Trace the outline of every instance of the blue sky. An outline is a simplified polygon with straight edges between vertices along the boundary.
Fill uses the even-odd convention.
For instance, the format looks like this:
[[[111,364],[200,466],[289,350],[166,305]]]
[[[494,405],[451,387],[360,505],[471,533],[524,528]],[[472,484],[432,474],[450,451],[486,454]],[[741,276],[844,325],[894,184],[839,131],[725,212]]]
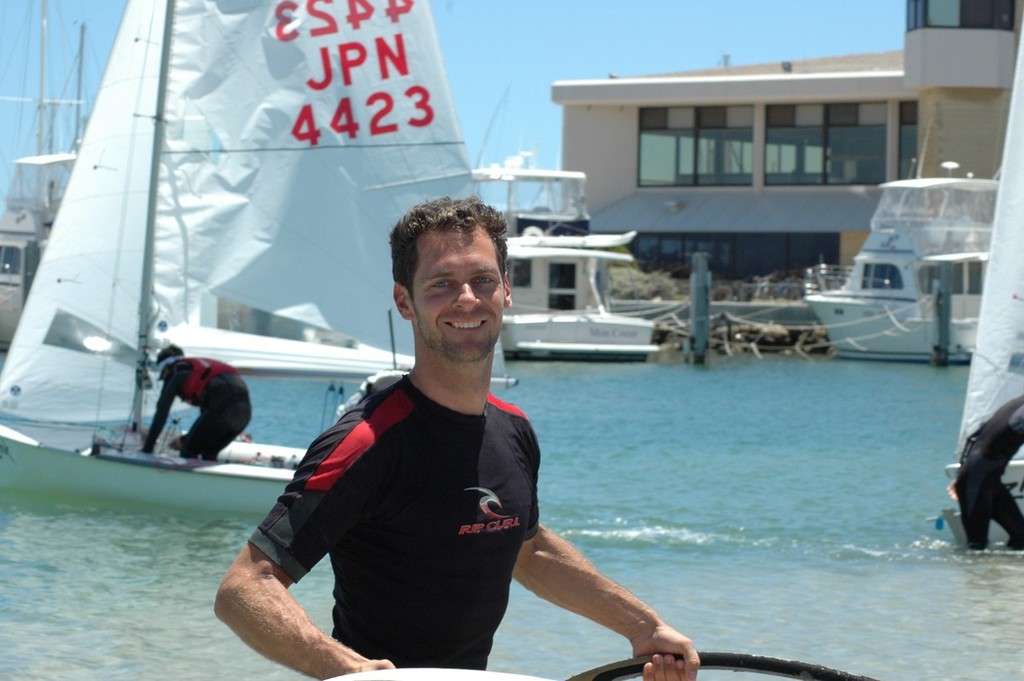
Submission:
[[[521,152],[530,152],[536,167],[560,168],[561,109],[551,102],[551,86],[556,80],[599,79],[613,73],[622,77],[711,68],[723,64],[742,65],[902,49],[905,26],[905,0],[643,0],[636,2],[599,0],[432,0],[432,8],[470,161],[487,165]],[[17,103],[9,98],[38,96],[39,17],[41,0],[0,0],[0,194],[5,197],[13,159],[36,152],[34,104]],[[83,86],[88,97],[98,84],[125,0],[49,0],[48,99],[75,99],[76,81],[70,67],[78,49],[80,24],[86,26]]]

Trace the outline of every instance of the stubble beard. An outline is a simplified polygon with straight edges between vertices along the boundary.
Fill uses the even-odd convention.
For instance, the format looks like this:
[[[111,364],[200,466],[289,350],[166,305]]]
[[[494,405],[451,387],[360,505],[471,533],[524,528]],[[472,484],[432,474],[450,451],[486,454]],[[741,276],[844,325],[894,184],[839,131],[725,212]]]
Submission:
[[[484,342],[467,345],[458,345],[447,340],[433,329],[426,328],[422,321],[418,320],[417,324],[419,328],[421,340],[426,348],[442,357],[446,361],[454,363],[477,363],[486,360],[495,349],[499,336],[498,330],[493,331]]]

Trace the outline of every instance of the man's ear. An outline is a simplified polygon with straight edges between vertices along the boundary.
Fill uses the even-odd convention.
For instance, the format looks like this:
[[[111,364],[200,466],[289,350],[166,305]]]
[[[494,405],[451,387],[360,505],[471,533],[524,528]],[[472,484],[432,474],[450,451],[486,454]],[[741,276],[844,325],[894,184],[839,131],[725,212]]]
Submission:
[[[405,286],[396,282],[393,288],[393,297],[397,308],[402,318],[406,320],[413,320],[415,317],[412,304],[411,295]]]
[[[504,282],[505,294],[504,303],[503,307],[507,309],[512,306],[512,289],[509,278],[507,272],[504,278]]]

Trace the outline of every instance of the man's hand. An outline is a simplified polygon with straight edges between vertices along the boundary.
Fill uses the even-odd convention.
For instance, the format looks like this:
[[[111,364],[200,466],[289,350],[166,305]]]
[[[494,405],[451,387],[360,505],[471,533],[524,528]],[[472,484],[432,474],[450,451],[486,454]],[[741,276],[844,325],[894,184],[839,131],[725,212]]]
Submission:
[[[700,658],[691,640],[679,632],[663,624],[656,627],[652,634],[639,636],[631,640],[634,656],[652,656],[652,661],[644,665],[643,674],[644,681],[692,681],[696,679],[700,663]]]

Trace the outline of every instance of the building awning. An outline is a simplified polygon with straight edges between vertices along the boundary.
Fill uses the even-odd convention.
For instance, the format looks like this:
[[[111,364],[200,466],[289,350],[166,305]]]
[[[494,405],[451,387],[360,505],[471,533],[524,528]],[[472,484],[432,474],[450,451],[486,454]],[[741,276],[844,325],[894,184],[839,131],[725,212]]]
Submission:
[[[680,188],[639,191],[607,206],[591,218],[591,231],[597,233],[622,232],[632,230],[649,233],[822,233],[867,232],[881,193],[877,186],[768,188],[758,191],[747,188]]]

